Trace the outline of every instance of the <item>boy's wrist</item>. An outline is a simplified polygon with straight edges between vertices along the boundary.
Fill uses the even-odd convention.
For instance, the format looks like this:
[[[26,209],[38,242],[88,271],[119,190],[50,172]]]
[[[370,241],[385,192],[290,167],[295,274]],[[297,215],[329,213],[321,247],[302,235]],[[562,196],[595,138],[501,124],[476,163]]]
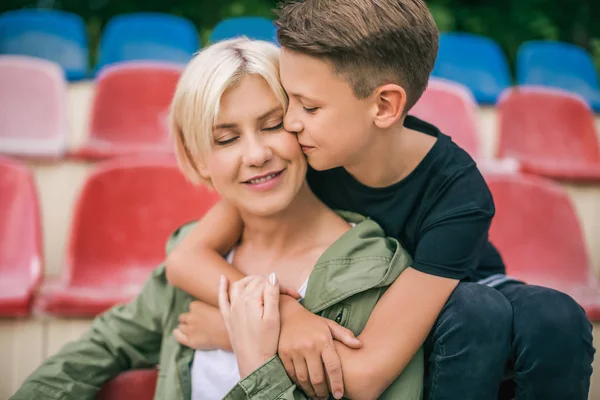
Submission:
[[[288,295],[280,295],[280,313],[281,323],[284,324],[287,319],[298,312],[306,309],[298,302],[298,300]]]

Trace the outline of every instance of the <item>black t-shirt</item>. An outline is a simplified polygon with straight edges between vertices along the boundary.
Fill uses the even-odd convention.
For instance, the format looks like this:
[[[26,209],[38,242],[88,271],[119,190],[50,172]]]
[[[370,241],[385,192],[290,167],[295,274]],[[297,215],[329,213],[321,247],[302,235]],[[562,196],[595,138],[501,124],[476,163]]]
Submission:
[[[497,273],[506,273],[501,256],[488,239],[489,227],[495,212],[494,202],[488,187],[472,158],[435,127],[414,117],[406,116],[404,127],[437,137],[435,144],[415,169],[401,181],[385,188],[374,188],[366,186],[355,179],[342,167],[321,171],[309,168],[307,180],[314,193],[331,208],[352,211],[368,216],[380,224],[388,235],[397,238],[413,258],[413,268],[429,274],[468,281],[476,281]]]

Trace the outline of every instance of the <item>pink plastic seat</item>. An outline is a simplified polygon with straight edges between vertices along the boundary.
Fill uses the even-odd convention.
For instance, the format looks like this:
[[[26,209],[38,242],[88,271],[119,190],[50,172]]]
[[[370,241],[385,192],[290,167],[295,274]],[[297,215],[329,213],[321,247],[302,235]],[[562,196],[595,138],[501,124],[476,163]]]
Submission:
[[[171,143],[169,134],[168,117],[169,106],[182,70],[182,66],[148,62],[125,62],[104,68],[96,80],[96,90],[93,103],[89,136],[82,147],[74,152],[74,156],[92,159],[99,159],[123,155],[133,155],[142,153],[171,152]]]
[[[158,374],[157,369],[147,369],[143,370],[133,370],[124,372],[105,384],[97,395],[96,400],[153,400],[155,392]]]
[[[573,94],[556,89],[536,87],[517,87],[505,91],[498,104],[499,132],[499,156],[516,159],[520,165],[520,170],[558,180],[583,181],[591,182],[600,180],[600,151],[594,123],[594,117],[592,111],[584,100]]]
[[[51,61],[25,56],[0,55],[0,153],[22,156],[55,158],[63,155],[66,150],[68,126],[67,127],[66,96],[67,85],[64,73],[59,65]]]
[[[586,310],[589,318],[596,321],[600,320],[600,287],[596,279],[587,253],[581,228],[573,206],[565,191],[553,182],[535,176],[515,174],[507,175],[487,175],[486,179],[494,197],[496,213],[490,232],[491,241],[498,247],[507,267],[507,273],[528,283],[554,288],[570,295]]]
[[[184,223],[198,219],[218,200],[218,194],[203,187],[195,187],[187,181],[178,169],[173,157],[163,154],[114,159],[103,163],[89,176],[77,201],[71,230],[66,262],[61,279],[53,284],[45,285],[36,305],[43,312],[65,316],[92,316],[104,311],[116,304],[130,301],[140,290],[149,275],[165,258],[165,245],[170,234]]]
[[[42,278],[41,234],[37,193],[31,173],[25,166],[5,158],[0,158],[0,317],[29,315],[33,292],[37,289]]]
[[[477,125],[477,105],[470,91],[464,86],[457,83],[436,79],[431,79],[425,92],[409,113],[436,126],[444,133],[450,136],[454,141],[474,158],[478,158],[480,154],[480,144]]]

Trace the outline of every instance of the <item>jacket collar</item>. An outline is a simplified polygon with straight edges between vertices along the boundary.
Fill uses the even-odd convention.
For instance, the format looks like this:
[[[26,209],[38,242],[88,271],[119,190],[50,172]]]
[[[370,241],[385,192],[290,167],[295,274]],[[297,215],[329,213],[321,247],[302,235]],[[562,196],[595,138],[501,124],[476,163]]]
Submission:
[[[301,303],[311,312],[317,313],[355,294],[377,287],[389,286],[412,261],[409,256],[395,239],[386,237],[381,227],[373,221],[357,214],[346,212],[337,212],[345,219],[356,224],[324,252],[317,262],[309,278],[306,294]]]

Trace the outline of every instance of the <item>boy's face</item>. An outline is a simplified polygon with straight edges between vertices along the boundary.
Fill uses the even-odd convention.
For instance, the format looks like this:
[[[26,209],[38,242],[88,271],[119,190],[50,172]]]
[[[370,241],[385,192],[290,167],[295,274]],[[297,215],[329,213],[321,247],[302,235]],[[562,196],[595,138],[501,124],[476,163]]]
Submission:
[[[375,127],[373,119],[377,112],[377,107],[373,98],[359,99],[355,96],[350,85],[334,73],[330,64],[322,60],[285,49],[281,50],[280,63],[280,72],[282,84],[289,96],[289,108],[284,120],[285,129],[296,134],[310,165],[317,170],[324,170],[342,166],[347,167],[360,164],[365,149],[368,145]]]

